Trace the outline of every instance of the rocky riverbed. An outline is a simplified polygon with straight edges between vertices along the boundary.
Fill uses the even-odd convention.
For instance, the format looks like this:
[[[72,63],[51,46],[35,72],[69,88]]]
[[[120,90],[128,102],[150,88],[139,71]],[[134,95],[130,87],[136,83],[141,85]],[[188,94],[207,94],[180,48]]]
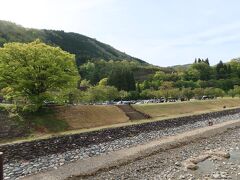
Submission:
[[[32,160],[26,161],[18,161],[12,162],[4,165],[4,173],[5,179],[14,179],[31,174],[46,170],[50,168],[57,168],[62,165],[66,163],[85,158],[98,155],[112,151],[115,151],[124,148],[126,148],[147,142],[151,140],[165,136],[173,135],[179,133],[191,130],[195,128],[203,127],[208,125],[209,120],[205,120],[189,124],[174,128],[168,128],[161,130],[157,131],[153,131],[146,133],[142,133],[136,136],[119,139],[99,144],[89,145],[91,146],[79,148],[59,154],[53,154],[46,156],[40,157]],[[172,175],[181,176],[176,173],[179,173],[181,166],[177,166],[180,160],[175,160],[170,158],[166,160],[167,154],[172,154],[167,152],[165,156],[159,155],[165,159],[159,160],[154,160],[153,163],[148,166],[144,166],[133,171],[129,171],[129,176],[127,171],[120,171],[116,174],[112,173],[112,171],[105,173],[95,177],[98,178],[110,178],[117,179],[123,177],[136,179],[141,178],[145,179],[149,177],[150,179],[152,178],[161,179],[161,177],[171,178],[175,177]],[[230,120],[238,119],[240,118],[240,114],[235,114],[233,115],[223,116],[219,118],[210,119],[214,124],[219,123]],[[158,169],[158,167],[165,168],[167,169],[163,170],[159,169],[158,173],[153,176],[154,173],[145,176],[145,172],[149,171],[152,169]],[[188,151],[187,149],[182,151],[182,157],[186,158],[190,155],[192,151]],[[169,162],[176,163],[173,167],[166,167]],[[208,144],[206,144],[206,147],[203,145],[200,147],[205,148],[210,148]],[[186,175],[186,171],[182,174]],[[162,165],[166,163],[166,166]],[[144,163],[146,165],[149,163]],[[220,143],[222,142],[216,141]]]
[[[93,176],[83,177],[76,177],[70,178],[71,180],[86,179],[144,179],[152,179],[156,180],[169,179],[185,179],[189,180],[200,179],[198,180],[207,179],[227,179],[240,180],[240,128],[237,129],[230,130],[220,135],[213,137],[197,141],[193,143],[177,148],[163,152],[158,153],[142,159],[117,168],[108,170],[109,171],[101,172]],[[199,163],[198,166],[200,167],[196,170],[191,170],[187,169],[183,166],[183,162],[192,157],[196,157],[211,150],[216,150],[225,152],[229,152],[231,158],[211,158]]]

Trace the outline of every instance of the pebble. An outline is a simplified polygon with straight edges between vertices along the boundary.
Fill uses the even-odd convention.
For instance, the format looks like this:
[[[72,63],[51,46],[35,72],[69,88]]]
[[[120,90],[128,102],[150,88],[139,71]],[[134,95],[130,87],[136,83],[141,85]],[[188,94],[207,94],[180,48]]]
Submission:
[[[83,179],[93,180],[106,179],[131,179],[135,180],[152,179],[158,179],[162,180],[169,179],[173,180],[174,179],[194,179],[198,180],[203,179],[218,179],[222,180],[225,179],[229,179],[238,180],[240,175],[239,171],[240,157],[235,155],[234,161],[232,159],[234,157],[231,153],[235,152],[240,153],[240,152],[236,147],[240,147],[240,128],[236,128],[228,131],[217,136],[211,137],[204,139],[173,149],[164,152],[160,152],[156,154],[149,156],[137,161],[132,162],[126,165],[111,169],[111,174],[108,173],[108,171],[99,173],[92,176],[84,177]],[[205,161],[198,163],[199,169],[192,171],[193,170],[188,170],[183,166],[178,166],[178,163],[182,163],[186,161],[186,157],[188,159],[192,157],[197,157],[206,152],[205,146],[208,145],[209,149],[207,150],[219,150],[227,152],[232,147],[232,151],[230,154],[230,158],[221,159],[214,161],[206,160],[210,165],[200,163],[205,163]],[[133,177],[132,172],[138,172],[136,177],[136,173]],[[73,178],[69,180],[78,180],[78,178]],[[216,167],[218,168],[216,171]]]
[[[91,145],[87,147],[80,147],[76,149],[59,154],[53,154],[35,159],[25,162],[18,161],[9,163],[4,165],[4,169],[5,179],[14,179],[31,174],[37,173],[41,171],[45,171],[52,168],[57,170],[58,166],[61,166],[66,163],[90,157],[95,156],[125,148],[127,148],[151,141],[151,140],[165,136],[169,136],[188,131],[197,128],[207,126],[207,122],[210,120],[203,120],[194,123],[181,126],[180,127],[170,128],[164,130],[154,131],[146,133],[142,133],[136,136],[127,137],[99,144]],[[240,113],[238,114],[230,115],[212,119],[211,120],[214,124],[223,122],[225,121],[239,119]],[[175,161],[175,167],[180,167],[181,163]],[[186,152],[183,152],[183,158],[187,160]],[[206,149],[210,149],[209,144],[207,144],[204,146]],[[221,145],[221,141],[220,141],[215,144]],[[173,172],[177,170],[172,169]]]

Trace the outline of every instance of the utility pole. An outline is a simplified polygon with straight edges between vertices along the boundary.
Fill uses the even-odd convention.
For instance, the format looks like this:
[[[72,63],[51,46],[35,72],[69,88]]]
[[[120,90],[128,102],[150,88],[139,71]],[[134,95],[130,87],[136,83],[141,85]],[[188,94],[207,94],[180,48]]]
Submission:
[[[0,180],[3,180],[3,154],[4,153],[0,152]]]

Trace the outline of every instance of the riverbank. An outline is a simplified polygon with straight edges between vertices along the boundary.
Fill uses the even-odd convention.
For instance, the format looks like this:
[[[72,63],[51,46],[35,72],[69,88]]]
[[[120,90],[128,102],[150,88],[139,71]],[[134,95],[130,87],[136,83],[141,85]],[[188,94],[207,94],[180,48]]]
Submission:
[[[0,146],[0,151],[5,151],[5,157],[8,157],[5,162],[4,169],[5,175],[11,178],[25,176],[30,174],[39,173],[39,172],[53,169],[57,169],[61,166],[70,162],[104,154],[114,151],[139,145],[139,144],[146,143],[155,139],[174,135],[192,130],[197,128],[209,126],[208,125],[209,120],[215,124],[240,119],[240,114],[237,108],[234,110],[228,110],[194,116],[191,116],[178,118],[135,125],[100,131],[92,132],[88,134],[78,134],[37,141],[31,142],[12,144],[4,146]]]
[[[240,129],[239,128],[235,129],[228,130],[228,131],[213,137],[210,137],[193,142],[183,146],[166,151],[162,151],[153,155],[144,158],[119,167],[111,169],[107,171],[103,171],[92,176],[78,177],[71,178],[71,180],[87,179],[91,180],[96,179],[137,179],[135,180],[144,179],[186,179],[190,180],[199,179],[228,179],[239,180],[240,176],[240,155],[240,142],[239,138],[240,134]],[[182,164],[185,161],[190,158],[199,156],[209,151],[216,150],[227,152],[230,154],[230,158],[216,158],[208,159],[198,164],[199,168],[196,170],[190,170],[185,168]]]

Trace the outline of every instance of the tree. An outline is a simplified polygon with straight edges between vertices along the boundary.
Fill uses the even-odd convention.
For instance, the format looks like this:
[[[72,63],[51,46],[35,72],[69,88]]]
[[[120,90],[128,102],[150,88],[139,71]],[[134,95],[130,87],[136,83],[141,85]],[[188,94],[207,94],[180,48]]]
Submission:
[[[195,64],[192,64],[191,68],[192,68],[198,71],[200,80],[209,80],[211,78],[212,72],[212,68],[206,63],[200,60],[199,63]]]
[[[201,99],[204,94],[204,89],[202,88],[196,88],[193,90],[194,96],[196,99]]]
[[[182,96],[188,100],[190,100],[194,95],[193,90],[192,92],[191,88],[183,88],[182,91]]]
[[[166,90],[173,88],[173,82],[169,81],[164,81],[161,85],[161,89]]]
[[[236,94],[234,90],[232,89],[231,88],[228,92],[228,95],[232,97],[233,99],[236,95]]]
[[[119,93],[118,91],[115,87],[111,86],[104,86],[99,85],[92,87],[87,90],[86,94],[87,98],[86,98],[88,102],[101,102],[114,100],[118,98],[119,97]]]
[[[79,86],[82,87],[86,87],[86,89],[92,86],[93,85],[91,85],[89,80],[84,79],[82,80],[81,81]]]
[[[231,70],[230,64],[229,67],[221,61],[216,65],[216,78],[219,79],[223,79],[227,78],[227,76],[229,72],[230,68]]]
[[[100,78],[99,74],[98,69],[97,69],[95,64],[91,62],[87,62],[89,63],[83,64],[83,65],[79,67],[79,70],[81,77],[85,79],[90,81],[91,84],[96,84],[100,79],[98,78]]]
[[[217,97],[224,97],[225,93],[222,89],[218,88],[215,88],[214,91],[214,96]]]
[[[166,80],[166,74],[162,71],[158,71],[154,74],[153,79],[156,80]]]
[[[99,85],[103,86],[107,86],[108,78],[104,78],[99,81]]]
[[[120,92],[119,90],[119,95],[121,99],[121,100],[126,99],[129,95],[130,94],[126,91],[122,90]]]
[[[153,91],[152,94],[153,94],[155,98],[159,98],[163,97],[163,93],[164,94],[162,90],[156,90],[158,91]]]
[[[237,96],[240,96],[240,86],[236,86],[238,85],[234,86],[234,89],[231,91],[234,91],[230,93],[232,93],[232,97]],[[234,93],[234,96],[233,95]]]
[[[191,81],[189,80],[196,81],[200,79],[200,72],[198,70],[191,67],[192,68],[190,68],[186,71],[183,73],[183,76],[184,80]]]
[[[62,95],[68,93],[72,88],[76,88],[79,75],[75,64],[75,60],[74,55],[68,53],[64,51],[57,47],[51,47],[39,41],[41,40],[37,40],[30,43],[11,43],[5,44],[3,48],[0,48],[0,83],[1,87],[5,87],[11,88],[15,97],[22,97],[26,99],[29,103],[33,104],[37,108],[43,105],[44,101],[48,101],[49,100],[59,102],[65,101],[68,97]]]
[[[166,94],[165,96],[166,98],[170,98],[169,97],[177,99],[180,97],[180,93],[179,89],[170,89],[165,91],[168,91],[168,97],[166,97]]]
[[[141,88],[139,83],[136,83],[136,91],[139,93],[141,93]]]
[[[209,87],[211,88],[206,88],[204,91],[205,95],[211,96],[214,97],[222,97],[226,94],[225,93],[222,89],[216,88],[215,88]]]
[[[140,94],[141,98],[146,99],[148,99],[156,97],[154,94],[154,91],[153,91],[149,89],[145,89],[147,90],[143,90]]]
[[[210,59],[206,58],[205,63],[209,65],[210,65],[209,60]]]
[[[240,75],[240,59],[234,59],[232,60],[231,60],[229,64],[230,64],[231,68],[231,72],[234,77],[238,77],[239,79]]]
[[[114,69],[110,75],[108,79],[108,84],[112,86],[115,86],[119,91],[121,90],[130,91],[134,91],[136,90],[135,83],[136,85],[133,73],[127,68],[119,67],[121,68]]]

